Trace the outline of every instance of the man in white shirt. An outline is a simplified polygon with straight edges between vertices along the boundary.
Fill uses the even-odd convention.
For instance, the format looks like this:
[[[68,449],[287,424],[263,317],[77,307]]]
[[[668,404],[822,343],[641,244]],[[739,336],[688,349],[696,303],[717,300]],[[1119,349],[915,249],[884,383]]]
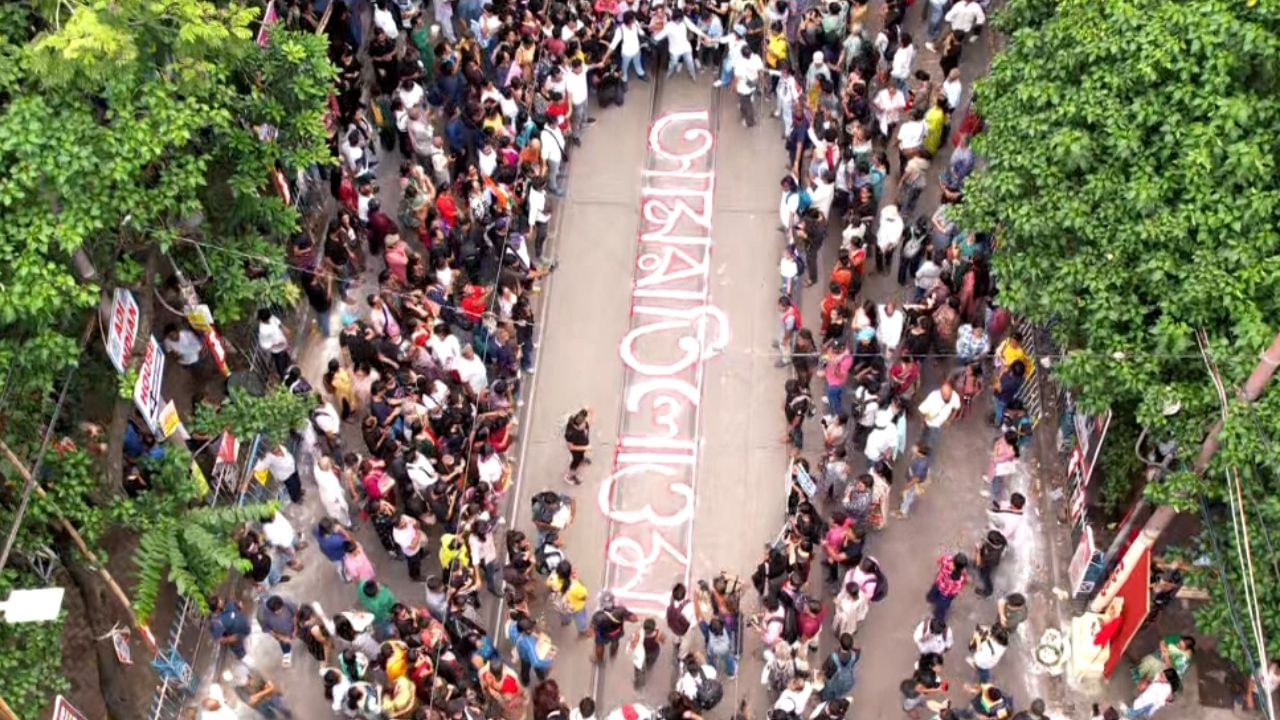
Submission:
[[[457,359],[461,354],[461,347],[457,337],[451,333],[447,324],[441,322],[435,326],[433,337],[427,341],[427,346],[434,356],[440,368],[447,372],[453,370]]]
[[[643,69],[641,50],[641,39],[644,30],[636,23],[635,13],[629,10],[623,14],[623,22],[618,27],[610,44],[610,53],[620,46],[622,78],[624,83],[629,82],[629,71],[633,67],[638,78],[643,81],[648,81]]]
[[[283,378],[287,370],[292,364],[289,349],[289,340],[280,320],[268,308],[261,308],[258,313],[258,343],[261,350],[270,356],[273,366],[279,377]]]
[[[735,25],[732,33],[718,40],[719,43],[727,45],[727,50],[720,76],[712,86],[719,88],[727,85],[732,81],[736,64],[742,60],[741,49],[746,43],[744,36],[746,31],[744,26]]]
[[[283,513],[277,510],[270,519],[262,525],[264,537],[270,545],[280,551],[287,560],[288,567],[294,570],[301,570],[304,566],[297,557],[297,551],[305,549],[306,543],[300,542],[296,532]]]
[[[878,322],[876,329],[877,337],[887,357],[892,357],[901,341],[905,325],[905,315],[892,300],[877,307]]]
[[[488,386],[487,371],[484,363],[476,354],[471,344],[462,345],[461,354],[454,364],[454,368],[458,374],[460,379],[471,391],[473,395],[477,395]]]
[[[750,47],[744,44],[740,50],[739,58],[734,65],[735,90],[738,96],[741,116],[744,126],[753,128],[756,123],[754,101],[754,94],[758,86],[761,74],[765,68],[763,61],[759,56],[753,53]]]
[[[950,380],[944,380],[940,388],[931,392],[917,408],[925,422],[920,443],[932,447],[934,440],[941,429],[952,421],[961,406],[959,394],[955,392]]]
[[[399,548],[407,563],[409,576],[412,581],[417,582],[422,581],[421,566],[427,543],[426,539],[418,525],[418,521],[407,515],[401,515],[397,524],[392,531],[393,539]]]
[[[560,186],[559,177],[564,150],[564,137],[558,126],[553,122],[547,122],[544,126],[540,135],[540,140],[542,148],[542,156],[548,165],[547,172],[548,190],[553,196],[562,197],[565,193]]]
[[[811,177],[810,200],[810,207],[818,210],[824,218],[829,218],[835,195],[834,173],[830,171],[816,174]]]
[[[947,108],[948,112],[954,112],[958,109],[963,93],[963,87],[959,68],[953,68],[949,73],[941,88],[942,94],[947,104]]]
[[[588,117],[589,81],[588,75],[589,69],[581,58],[574,58],[565,76],[565,92],[571,106],[571,131],[575,144],[579,144],[583,128],[595,120]]]
[[[875,427],[867,437],[864,453],[870,466],[881,460],[891,461],[898,446],[898,431],[889,410],[882,410],[877,413],[875,420]]]
[[[696,81],[696,69],[692,53],[692,45],[689,37],[690,33],[704,37],[703,33],[686,17],[681,9],[677,8],[672,11],[671,20],[651,39],[656,43],[665,38],[668,43],[668,65],[666,77],[670,78],[680,64],[684,64],[691,79]]]
[[[912,110],[908,120],[899,126],[896,140],[899,150],[899,173],[905,170],[908,159],[923,153],[924,140],[927,133],[927,126],[924,120],[924,109],[917,107]]]
[[[413,107],[408,110],[407,116],[408,120],[406,131],[415,154],[420,162],[429,162],[433,149],[434,129],[425,113],[419,107]]]
[[[956,4],[947,12],[944,19],[954,31],[963,32],[969,38],[969,42],[976,42],[978,34],[986,21],[986,16],[980,4],[974,0],[957,0]]]
[[[528,226],[532,229],[534,241],[534,252],[541,259],[545,259],[544,250],[548,223],[551,219],[551,215],[547,208],[546,180],[542,177],[535,177],[528,186],[527,203],[528,214],[527,219]]]
[[[297,470],[295,458],[282,444],[277,444],[260,459],[255,467],[255,472],[267,471],[271,478],[284,485],[293,503],[301,503],[303,496],[303,490]]]
[[[166,350],[176,356],[179,364],[188,369],[194,369],[199,363],[202,357],[203,345],[199,338],[190,330],[185,328],[179,329],[176,324],[170,323],[165,327],[163,344]]]
[[[894,127],[900,122],[902,112],[906,106],[906,97],[896,86],[891,84],[877,92],[873,102],[877,123],[877,127],[882,137],[889,138],[892,134]]]
[[[916,54],[911,35],[905,31],[901,31],[899,39],[900,45],[892,60],[891,75],[892,80],[899,90],[905,93],[913,70]]]
[[[397,40],[399,36],[399,29],[393,15],[387,7],[385,0],[381,0],[374,5],[374,25],[384,33],[391,40]]]

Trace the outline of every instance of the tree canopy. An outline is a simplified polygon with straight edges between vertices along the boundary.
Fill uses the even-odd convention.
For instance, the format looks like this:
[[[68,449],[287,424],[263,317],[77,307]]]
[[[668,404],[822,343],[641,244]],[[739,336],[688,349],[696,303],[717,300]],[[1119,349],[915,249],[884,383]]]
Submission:
[[[102,356],[98,331],[82,346],[85,327],[117,286],[132,289],[143,315],[129,364],[136,369],[151,330],[153,296],[174,269],[205,281],[198,290],[221,324],[244,317],[259,304],[288,305],[298,297],[286,274],[284,241],[299,230],[299,214],[270,190],[270,171],[290,173],[330,160],[323,117],[334,74],[324,38],[273,28],[266,48],[254,42],[261,4],[248,1],[191,0],[39,2],[0,2],[0,199],[0,427],[6,443],[32,466],[64,376],[79,367],[67,410],[52,431],[73,437],[75,420],[111,421],[108,458],[64,447],[44,459],[42,479],[50,488],[50,500],[34,501],[9,568],[0,577],[0,590],[40,585],[24,558],[50,547],[66,565],[79,559],[49,520],[61,513],[93,543],[108,526],[131,528],[149,538],[138,558],[146,611],[165,577],[189,591],[208,589],[226,574],[230,549],[221,533],[241,516],[199,508],[186,453],[174,448],[150,495],[135,503],[121,494],[118,451],[135,371],[118,376]],[[35,718],[54,691],[64,689],[55,637],[61,626],[0,626],[0,667],[6,670],[5,697],[18,715]],[[90,389],[122,384],[113,418],[86,416],[80,402]],[[0,520],[7,529],[20,495],[21,477],[0,462]]]
[[[1011,0],[1002,20],[1008,44],[976,87],[976,106],[987,125],[973,145],[987,163],[968,183],[961,217],[970,228],[997,228],[999,246],[993,264],[1003,305],[1049,328],[1067,354],[1052,367],[1057,379],[1072,389],[1087,409],[1120,408],[1159,438],[1177,439],[1188,467],[1220,409],[1214,387],[1198,352],[1194,333],[1203,327],[1211,341],[1211,353],[1229,389],[1241,385],[1278,328],[1280,298],[1280,3],[1219,0]],[[1249,409],[1233,402],[1220,451],[1203,483],[1184,470],[1146,491],[1155,500],[1198,512],[1202,493],[1212,509],[1225,500],[1225,469],[1238,468],[1245,474],[1251,526],[1273,525],[1280,520],[1280,485],[1267,433],[1280,432],[1280,389],[1273,389]],[[1200,570],[1197,580],[1214,598],[1199,614],[1199,630],[1221,638],[1226,655],[1245,665],[1245,658],[1232,625],[1217,570]],[[1254,531],[1264,625],[1273,638],[1280,636],[1280,555]],[[1227,584],[1240,588],[1232,545],[1223,547]],[[1169,417],[1161,411],[1178,405],[1181,411]]]

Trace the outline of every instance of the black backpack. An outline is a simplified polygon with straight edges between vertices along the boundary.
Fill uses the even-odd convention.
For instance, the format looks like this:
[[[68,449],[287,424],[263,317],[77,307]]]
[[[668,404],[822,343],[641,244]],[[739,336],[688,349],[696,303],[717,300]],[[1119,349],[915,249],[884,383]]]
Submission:
[[[686,598],[678,604],[674,600],[669,604],[666,610],[666,622],[671,631],[676,635],[682,637],[688,632],[691,626],[690,622],[683,613],[683,609],[689,604],[690,600]]]
[[[875,590],[871,599],[872,602],[879,602],[886,598],[888,593],[888,583],[887,578],[877,560],[873,573],[877,581]]]
[[[723,686],[718,679],[706,677],[701,668],[697,670],[695,704],[700,712],[704,712],[715,708],[723,698],[724,692]]]

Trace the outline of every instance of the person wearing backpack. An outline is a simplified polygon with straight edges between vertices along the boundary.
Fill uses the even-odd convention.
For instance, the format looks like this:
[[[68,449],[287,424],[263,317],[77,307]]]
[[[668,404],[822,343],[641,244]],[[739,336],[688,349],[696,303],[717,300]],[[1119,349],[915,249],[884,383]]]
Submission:
[[[696,620],[695,609],[692,599],[688,595],[687,587],[682,583],[676,583],[672,589],[668,605],[665,611],[665,620],[673,638],[674,656],[676,664],[692,651],[693,639],[690,630]]]
[[[1004,627],[997,624],[993,626],[983,625],[977,625],[969,643],[970,656],[967,660],[969,664],[975,668],[979,684],[990,683],[991,672],[1003,656],[1008,648],[1008,634]]]
[[[698,712],[703,713],[716,707],[723,698],[724,690],[714,667],[700,663],[696,657],[688,657],[684,663],[684,671],[676,686],[677,693],[692,702]]]
[[[735,654],[733,640],[722,619],[717,617],[712,619],[708,626],[708,639],[706,643],[707,662],[718,670],[722,669],[727,680],[736,678],[738,661]],[[681,657],[688,657],[692,655],[685,655]]]
[[[827,703],[848,697],[853,691],[855,684],[854,669],[860,657],[860,650],[854,646],[853,635],[843,634],[839,639],[839,647],[824,663],[822,668],[825,684],[819,695],[820,699]]]
[[[634,622],[639,619],[624,606],[616,604],[612,594],[604,591],[601,595],[601,606],[592,617],[591,623],[594,633],[594,653],[592,662],[598,664],[604,661],[604,647],[609,646],[611,659],[617,656],[621,639],[625,633],[625,625],[629,622]]]

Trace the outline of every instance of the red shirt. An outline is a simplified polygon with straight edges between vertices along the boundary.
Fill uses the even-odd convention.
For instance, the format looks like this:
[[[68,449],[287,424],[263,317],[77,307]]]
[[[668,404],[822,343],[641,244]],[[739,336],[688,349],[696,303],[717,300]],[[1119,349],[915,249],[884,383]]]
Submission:
[[[452,227],[456,225],[458,215],[456,202],[451,192],[442,192],[437,195],[436,204],[437,210],[448,225]]]
[[[938,573],[935,579],[935,585],[943,596],[953,598],[959,595],[967,581],[967,571],[962,570],[958,579],[953,579],[951,575],[954,565],[954,556],[950,554],[944,554],[938,560]]]

